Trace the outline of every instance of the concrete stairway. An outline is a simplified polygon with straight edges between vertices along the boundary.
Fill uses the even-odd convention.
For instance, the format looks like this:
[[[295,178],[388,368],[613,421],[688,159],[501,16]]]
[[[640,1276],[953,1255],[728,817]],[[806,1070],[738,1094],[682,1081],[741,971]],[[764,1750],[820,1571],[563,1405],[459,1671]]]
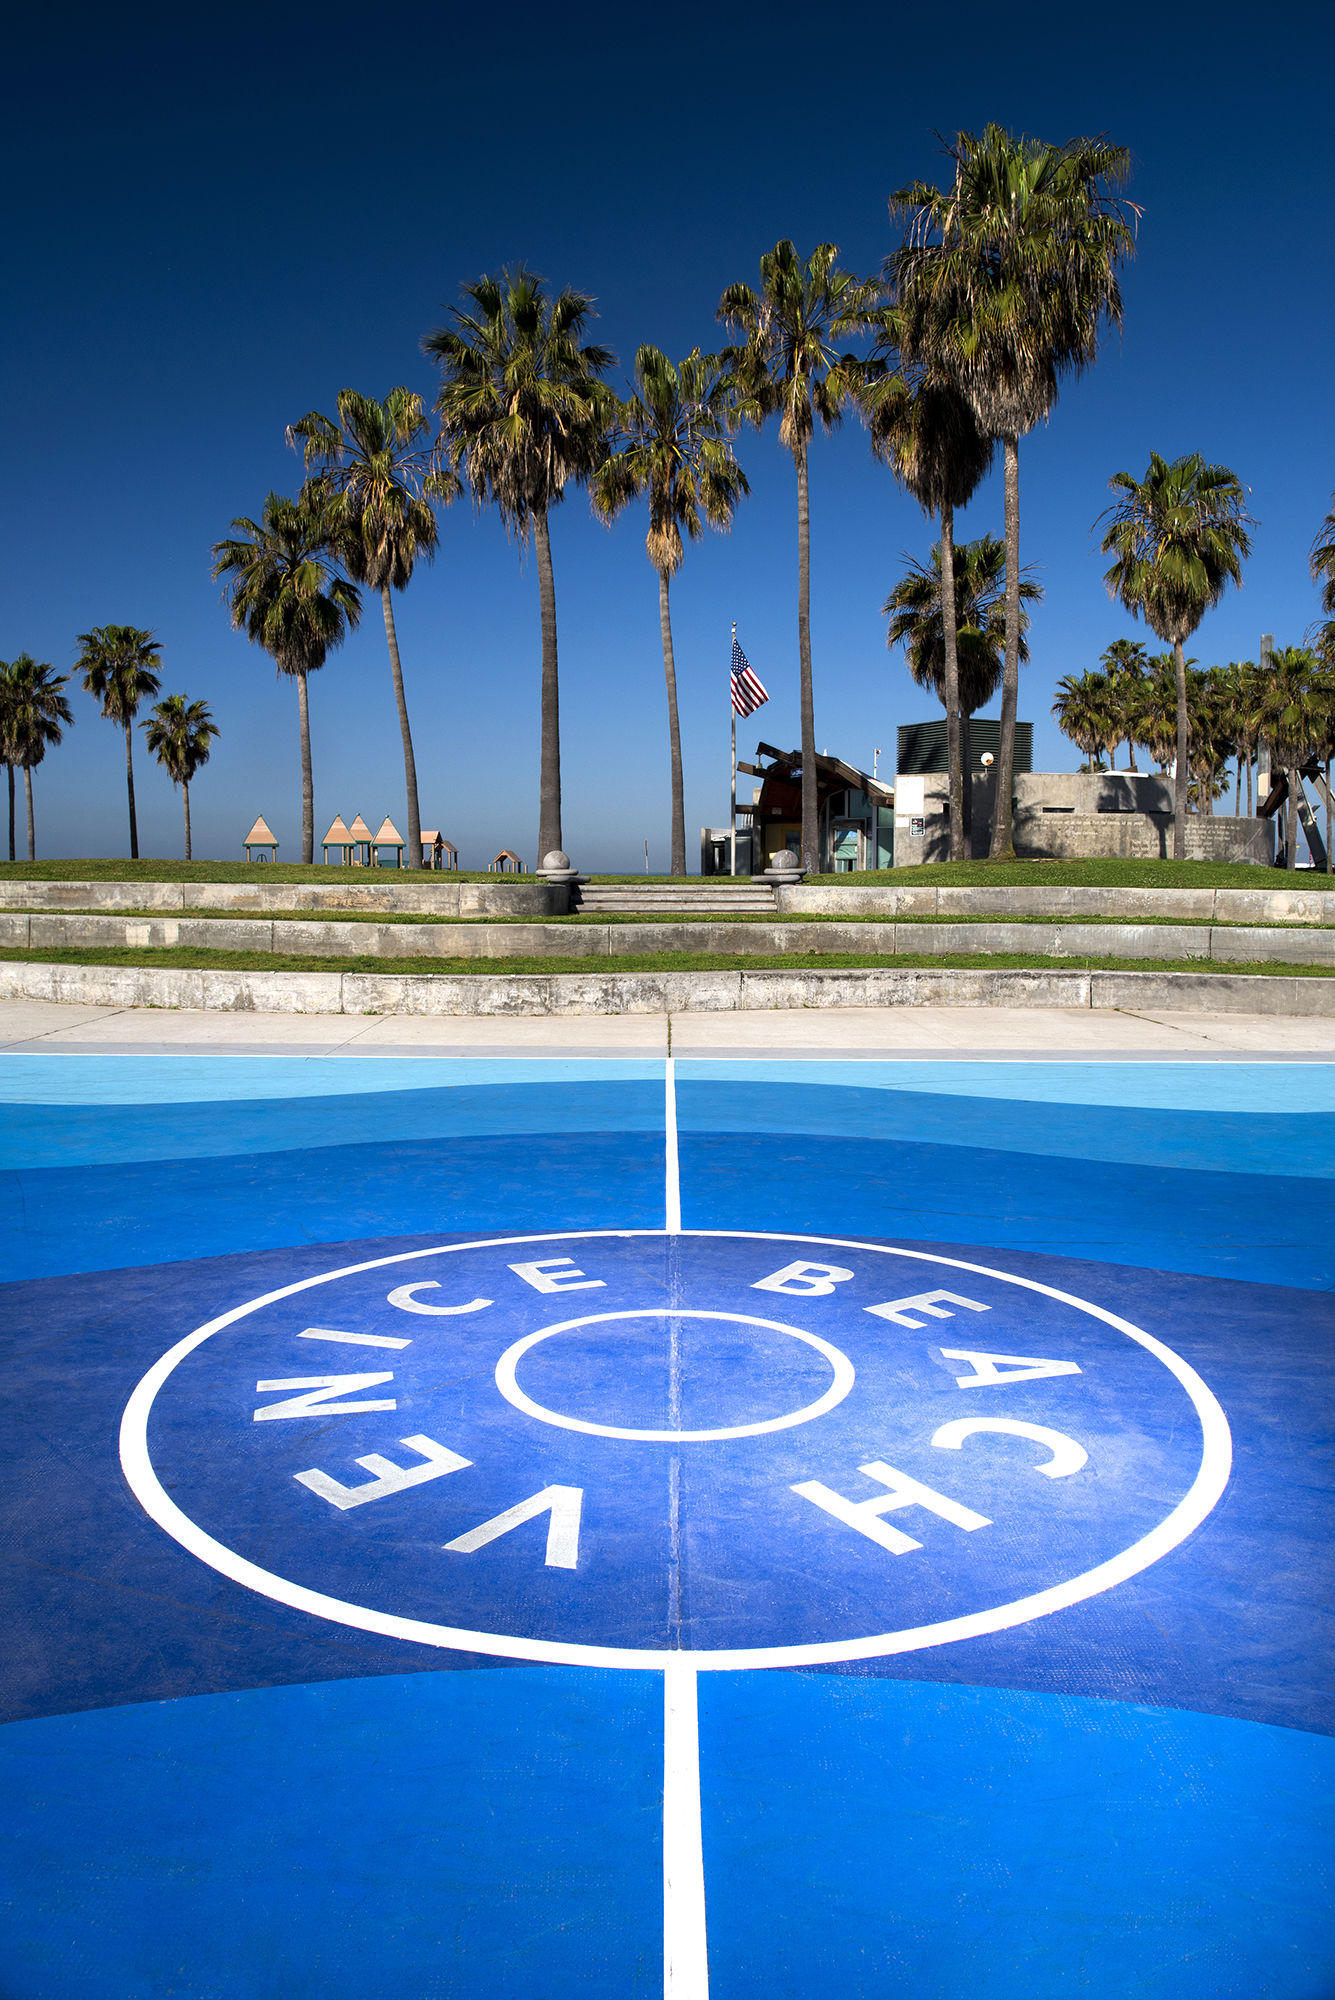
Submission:
[[[581,885],[572,900],[572,910],[585,915],[628,914],[651,920],[681,914],[706,916],[751,915],[774,915],[777,907],[773,887],[768,883],[723,877],[687,877],[676,883]]]

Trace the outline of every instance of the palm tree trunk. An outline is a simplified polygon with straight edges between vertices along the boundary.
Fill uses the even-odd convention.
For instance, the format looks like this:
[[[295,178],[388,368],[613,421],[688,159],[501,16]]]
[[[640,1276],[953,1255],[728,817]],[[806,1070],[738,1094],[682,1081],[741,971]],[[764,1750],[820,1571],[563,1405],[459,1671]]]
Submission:
[[[1187,807],[1189,774],[1188,759],[1188,723],[1186,670],[1183,641],[1175,640],[1174,648],[1177,700],[1176,759],[1174,789],[1174,860],[1185,860]]]
[[[129,720],[124,723],[126,745],[127,781],[131,859],[138,860],[138,843],[134,785],[132,761],[132,729],[131,724]]]
[[[408,868],[421,868],[421,836],[418,788],[409,718],[405,698],[390,587],[384,586],[381,593],[386,634],[403,748],[408,824]]]
[[[798,618],[802,775],[802,868],[812,874],[820,871],[818,819],[818,787],[816,763],[809,607],[810,563],[808,458],[805,446],[800,444],[795,453],[798,487]]]
[[[28,858],[30,862],[35,861],[35,829],[32,775],[30,766],[24,766],[24,778],[26,798],[27,824]]]
[[[542,865],[548,853],[562,851],[561,777],[557,629],[554,581],[546,508],[537,511],[534,522],[540,593],[542,655],[541,712],[540,813],[538,839],[538,866]]]
[[[1301,781],[1296,767],[1289,767],[1286,774],[1288,781],[1288,795],[1286,811],[1286,868],[1291,871],[1296,870],[1298,820],[1297,815],[1297,786]]]
[[[1018,652],[1020,611],[1018,457],[1018,436],[1013,434],[1004,438],[1005,547],[1006,555],[1005,651],[998,755],[995,782],[993,828],[990,856],[991,860],[1014,860],[1012,826],[1015,732],[1018,703]]]
[[[959,708],[959,684],[953,536],[953,506],[943,505],[941,512],[940,558],[944,653],[944,691],[946,711],[947,760],[949,803],[949,857],[953,862],[968,859],[964,821],[964,780]]]
[[[972,859],[972,811],[973,781],[971,735],[971,714],[961,712],[960,732],[961,740],[961,765],[963,785],[963,805],[964,859]]]
[[[671,789],[671,852],[670,873],[674,876],[685,876],[687,872],[685,838],[683,776],[674,653],[670,614],[668,571],[659,570],[660,621],[667,693],[670,741]]]
[[[12,864],[16,859],[15,816],[15,780],[13,763],[6,765],[8,777],[8,807],[9,859]]]
[[[183,793],[185,840],[185,858],[188,863],[192,858],[191,822],[190,811],[189,788],[188,781],[183,781],[182,789]]]
[[[1331,779],[1331,759],[1328,755],[1325,761],[1325,789],[1326,846],[1327,856],[1326,871],[1329,876],[1332,872],[1331,834],[1331,821],[1332,817],[1330,785]]]
[[[1234,817],[1240,816],[1243,775],[1243,758],[1240,751],[1236,763],[1235,798]]]
[[[299,670],[296,675],[299,705],[302,784],[302,860],[304,865],[313,865],[314,836],[313,785],[309,717],[307,675],[306,670]]]

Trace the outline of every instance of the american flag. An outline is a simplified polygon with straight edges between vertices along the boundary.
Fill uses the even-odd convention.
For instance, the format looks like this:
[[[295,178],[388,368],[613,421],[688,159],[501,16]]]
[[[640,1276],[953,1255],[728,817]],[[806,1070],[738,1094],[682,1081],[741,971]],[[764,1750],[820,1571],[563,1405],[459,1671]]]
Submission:
[[[769,700],[768,693],[747,661],[734,636],[731,663],[731,692],[733,709],[739,716],[748,717]]]

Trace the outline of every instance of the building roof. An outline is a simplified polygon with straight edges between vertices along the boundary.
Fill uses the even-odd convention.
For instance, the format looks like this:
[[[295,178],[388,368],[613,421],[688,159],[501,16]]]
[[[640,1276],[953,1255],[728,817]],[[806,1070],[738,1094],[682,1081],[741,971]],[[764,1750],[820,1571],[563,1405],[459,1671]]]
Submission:
[[[322,845],[339,844],[349,844],[352,837],[349,829],[340,815],[336,815],[335,819],[324,838]]]
[[[834,757],[818,753],[815,759],[818,797],[851,789],[861,790],[878,803],[892,805],[894,795],[891,787]],[[762,742],[758,746],[757,755],[771,758],[769,765],[761,767],[739,761],[738,770],[773,782],[784,791],[799,787],[802,760],[800,751],[784,752]],[[770,785],[763,786],[759,808],[762,812],[773,805],[786,811],[788,802],[781,797],[769,798]]]
[[[371,830],[359,812],[348,829],[349,838],[355,843],[364,841],[368,842],[372,840]]]
[[[262,815],[257,818],[242,844],[246,845],[259,844],[271,844],[276,847],[279,843],[269,828]]]
[[[390,818],[386,816],[378,832],[375,836],[375,844],[379,844],[403,846],[404,842]]]

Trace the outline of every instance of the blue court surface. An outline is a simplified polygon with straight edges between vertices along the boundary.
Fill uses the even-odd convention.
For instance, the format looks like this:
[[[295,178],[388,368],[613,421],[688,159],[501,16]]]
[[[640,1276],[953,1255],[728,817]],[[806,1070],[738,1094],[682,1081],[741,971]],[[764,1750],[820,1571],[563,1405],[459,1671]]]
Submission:
[[[1330,1443],[1335,1342],[1335,1066],[1320,1062],[366,1058],[20,1053],[0,1057],[5,1140],[3,1834],[2,2000],[362,2000],[365,1995],[793,2000],[1329,2000],[1335,1993]]]

